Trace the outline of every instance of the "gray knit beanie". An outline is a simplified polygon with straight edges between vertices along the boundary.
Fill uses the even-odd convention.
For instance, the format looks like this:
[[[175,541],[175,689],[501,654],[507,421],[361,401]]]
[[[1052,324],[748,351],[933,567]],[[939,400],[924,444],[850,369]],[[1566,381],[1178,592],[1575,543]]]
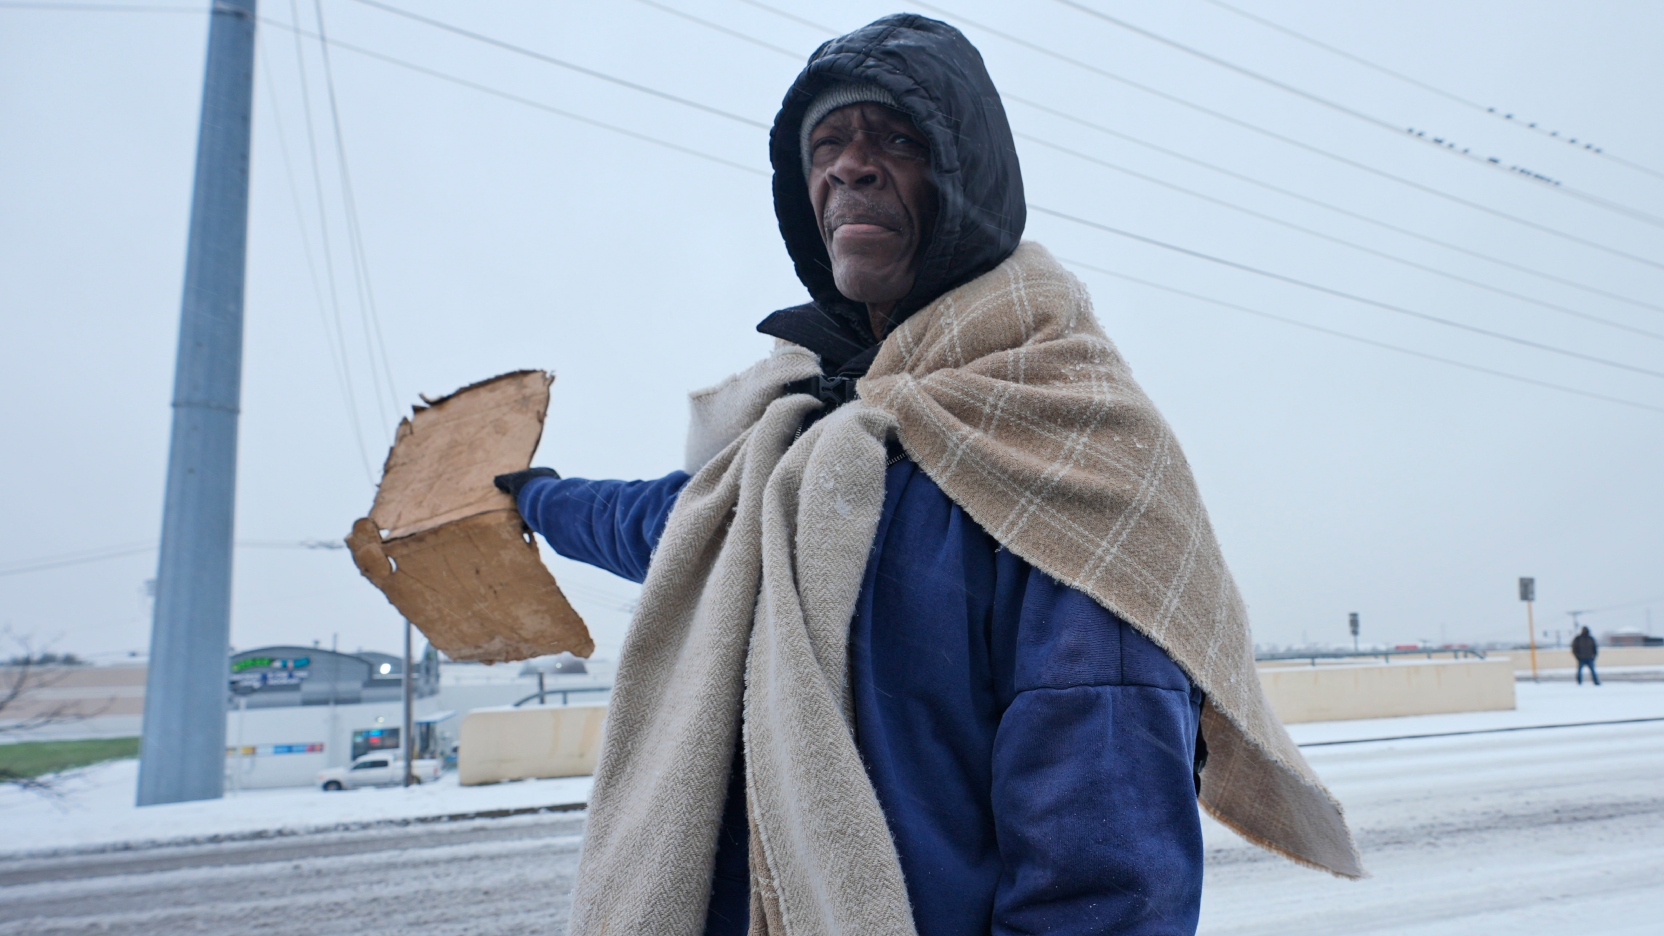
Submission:
[[[867,102],[877,103],[898,111],[902,110],[900,104],[890,92],[876,85],[862,82],[836,81],[825,88],[812,100],[805,112],[800,131],[800,151],[805,179],[809,175],[812,161],[809,145],[810,137],[815,127],[832,111],[853,104]]]

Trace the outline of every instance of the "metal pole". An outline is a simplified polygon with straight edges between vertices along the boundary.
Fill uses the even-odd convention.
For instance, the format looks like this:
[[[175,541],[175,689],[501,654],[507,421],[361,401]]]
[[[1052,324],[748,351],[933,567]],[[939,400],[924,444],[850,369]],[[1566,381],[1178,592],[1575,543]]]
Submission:
[[[412,624],[406,619],[404,626],[403,701],[403,744],[405,751],[405,769],[403,785],[407,787],[416,782],[414,772],[415,745],[413,721]]]
[[[331,668],[332,676],[330,694],[329,728],[326,743],[326,763],[330,766],[340,766],[348,764],[350,760],[339,757],[345,750],[350,748],[350,742],[345,746],[338,743],[340,733],[339,728],[337,706],[338,700],[337,696],[341,674],[341,661],[338,652],[338,632],[332,634],[331,656]]]
[[[1533,680],[1538,682],[1538,669],[1535,642],[1535,635],[1533,609],[1534,601],[1527,601],[1528,619],[1528,637],[1530,644],[1530,652]]]
[[[173,415],[136,802],[141,805],[219,798],[224,792],[228,653],[237,432],[240,391],[256,0],[217,0],[212,4],[172,405]]]
[[[240,792],[242,778],[245,771],[245,763],[243,759],[245,755],[243,742],[246,711],[246,695],[238,695],[238,702],[237,757],[235,761],[236,766],[233,776],[233,792]]]

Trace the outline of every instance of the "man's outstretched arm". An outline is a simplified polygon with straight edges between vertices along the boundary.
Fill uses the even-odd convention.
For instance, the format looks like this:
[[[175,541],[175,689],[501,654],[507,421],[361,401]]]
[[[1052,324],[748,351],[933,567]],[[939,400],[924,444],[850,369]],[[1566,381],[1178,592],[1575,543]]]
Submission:
[[[560,555],[599,567],[637,583],[644,581],[650,560],[677,497],[690,476],[681,470],[650,481],[593,480],[561,477],[545,468],[501,476],[497,485],[512,495],[524,521]]]

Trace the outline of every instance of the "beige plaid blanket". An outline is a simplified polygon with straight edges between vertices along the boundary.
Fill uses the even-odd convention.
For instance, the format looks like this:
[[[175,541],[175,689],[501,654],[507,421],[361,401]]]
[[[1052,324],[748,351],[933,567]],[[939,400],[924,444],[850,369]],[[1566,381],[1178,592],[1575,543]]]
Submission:
[[[922,470],[1002,544],[1053,578],[1087,593],[1162,646],[1208,695],[1202,723],[1210,753],[1200,798],[1211,814],[1252,841],[1300,862],[1345,876],[1361,876],[1361,864],[1340,810],[1269,709],[1255,672],[1246,615],[1177,442],[1095,320],[1084,287],[1041,247],[1027,242],[996,270],[939,298],[892,333],[860,387],[861,400],[841,408],[793,440],[802,416],[818,404],[807,396],[780,396],[783,383],[819,372],[814,355],[788,344],[751,370],[694,396],[689,469],[699,469],[678,500],[653,562],[620,662],[574,895],[572,931],[578,934],[699,933],[702,928],[730,759],[742,712],[752,844],[752,932],[779,934],[913,934],[911,911],[893,843],[851,735],[846,633],[883,501],[885,438],[893,432]]]

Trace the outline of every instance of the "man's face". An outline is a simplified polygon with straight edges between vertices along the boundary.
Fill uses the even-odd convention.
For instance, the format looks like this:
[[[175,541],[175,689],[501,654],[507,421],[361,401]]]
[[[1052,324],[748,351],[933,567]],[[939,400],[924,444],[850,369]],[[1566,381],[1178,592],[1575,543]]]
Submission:
[[[922,242],[933,227],[937,211],[937,192],[930,174],[930,152],[910,118],[877,103],[859,103],[833,111],[816,126],[810,135],[811,167],[808,182],[811,201],[830,257],[836,286],[843,295],[885,313],[913,287]]]

